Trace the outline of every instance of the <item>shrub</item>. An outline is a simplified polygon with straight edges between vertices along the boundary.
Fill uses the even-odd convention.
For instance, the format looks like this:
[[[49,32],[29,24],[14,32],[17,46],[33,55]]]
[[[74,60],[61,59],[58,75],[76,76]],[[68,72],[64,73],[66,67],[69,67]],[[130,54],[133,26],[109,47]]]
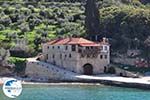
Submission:
[[[114,67],[109,67],[107,73],[114,74],[116,73],[116,71]]]
[[[26,65],[26,59],[25,58],[11,57],[9,58],[9,62],[15,64],[15,68],[14,72],[19,73],[21,73],[25,71]]]
[[[5,29],[5,26],[1,24],[0,25],[0,31]]]

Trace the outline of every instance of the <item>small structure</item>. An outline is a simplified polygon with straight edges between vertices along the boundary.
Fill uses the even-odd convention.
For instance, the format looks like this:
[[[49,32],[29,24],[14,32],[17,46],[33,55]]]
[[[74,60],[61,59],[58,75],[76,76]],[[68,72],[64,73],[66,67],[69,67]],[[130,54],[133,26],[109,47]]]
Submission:
[[[42,50],[43,58],[42,60],[48,63],[50,63],[57,66],[65,69],[79,74],[92,75],[103,73],[104,73],[104,69],[110,64],[110,46],[107,39],[105,38],[100,42],[97,43],[97,42],[90,41],[86,39],[82,38],[77,38],[69,37],[67,38],[60,38],[53,40],[50,41],[44,44],[42,44]]]

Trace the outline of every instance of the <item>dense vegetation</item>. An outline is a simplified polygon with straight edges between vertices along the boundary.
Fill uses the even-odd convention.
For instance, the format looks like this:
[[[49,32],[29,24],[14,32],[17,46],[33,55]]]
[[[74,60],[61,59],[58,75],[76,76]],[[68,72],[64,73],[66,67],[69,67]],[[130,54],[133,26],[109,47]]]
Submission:
[[[28,43],[28,53],[33,53],[37,48],[41,42],[55,37],[61,35],[75,34],[79,34],[80,35],[84,33],[84,23],[82,14],[84,10],[79,3],[74,4],[66,3],[59,3],[51,2],[47,4],[41,4],[39,3],[35,6],[30,4],[24,5],[26,4],[18,3],[12,4],[8,2],[6,3],[2,3],[0,9],[0,17],[1,15],[0,22],[0,42],[2,47],[8,48],[15,47],[15,40],[19,39],[20,38],[24,38]]]
[[[10,57],[9,60],[9,62],[15,64],[15,67],[13,68],[14,70],[13,69],[14,73],[19,74],[21,74],[25,72],[26,64],[26,59],[22,58],[14,57]]]
[[[20,0],[15,1],[11,0],[6,0],[8,1],[1,0],[0,5],[0,46],[6,48],[6,49],[11,48],[18,50],[16,46],[16,40],[21,39],[26,40],[26,48],[22,50],[26,53],[23,55],[30,54],[32,56],[40,51],[40,43],[48,41],[48,40],[56,37],[72,35],[82,36],[86,36],[85,19],[85,0],[24,0],[26,1]],[[138,41],[138,47],[143,48],[145,41],[150,34],[150,9],[149,0],[144,0],[142,3],[138,0],[97,0],[97,4],[99,8],[99,14],[100,26],[95,27],[100,30],[100,34],[103,34],[109,38],[112,45],[113,50],[117,50],[123,51],[129,49],[126,46],[134,48]]]

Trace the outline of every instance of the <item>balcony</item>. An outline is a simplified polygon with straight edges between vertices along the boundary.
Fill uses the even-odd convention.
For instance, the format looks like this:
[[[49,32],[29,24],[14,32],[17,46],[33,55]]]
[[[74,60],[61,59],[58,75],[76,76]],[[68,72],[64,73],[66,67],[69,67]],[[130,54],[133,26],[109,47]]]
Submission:
[[[94,58],[95,58],[99,55],[97,54],[100,54],[101,49],[97,47],[93,47],[95,48],[79,48],[78,51],[80,53],[81,57]]]

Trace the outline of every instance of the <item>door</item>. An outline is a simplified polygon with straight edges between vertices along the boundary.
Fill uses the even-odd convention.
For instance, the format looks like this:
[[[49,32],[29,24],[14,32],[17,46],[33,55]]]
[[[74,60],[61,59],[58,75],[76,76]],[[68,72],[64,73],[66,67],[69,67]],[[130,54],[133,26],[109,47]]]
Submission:
[[[93,73],[93,66],[90,64],[85,64],[83,67],[84,74],[87,75],[92,75]]]

